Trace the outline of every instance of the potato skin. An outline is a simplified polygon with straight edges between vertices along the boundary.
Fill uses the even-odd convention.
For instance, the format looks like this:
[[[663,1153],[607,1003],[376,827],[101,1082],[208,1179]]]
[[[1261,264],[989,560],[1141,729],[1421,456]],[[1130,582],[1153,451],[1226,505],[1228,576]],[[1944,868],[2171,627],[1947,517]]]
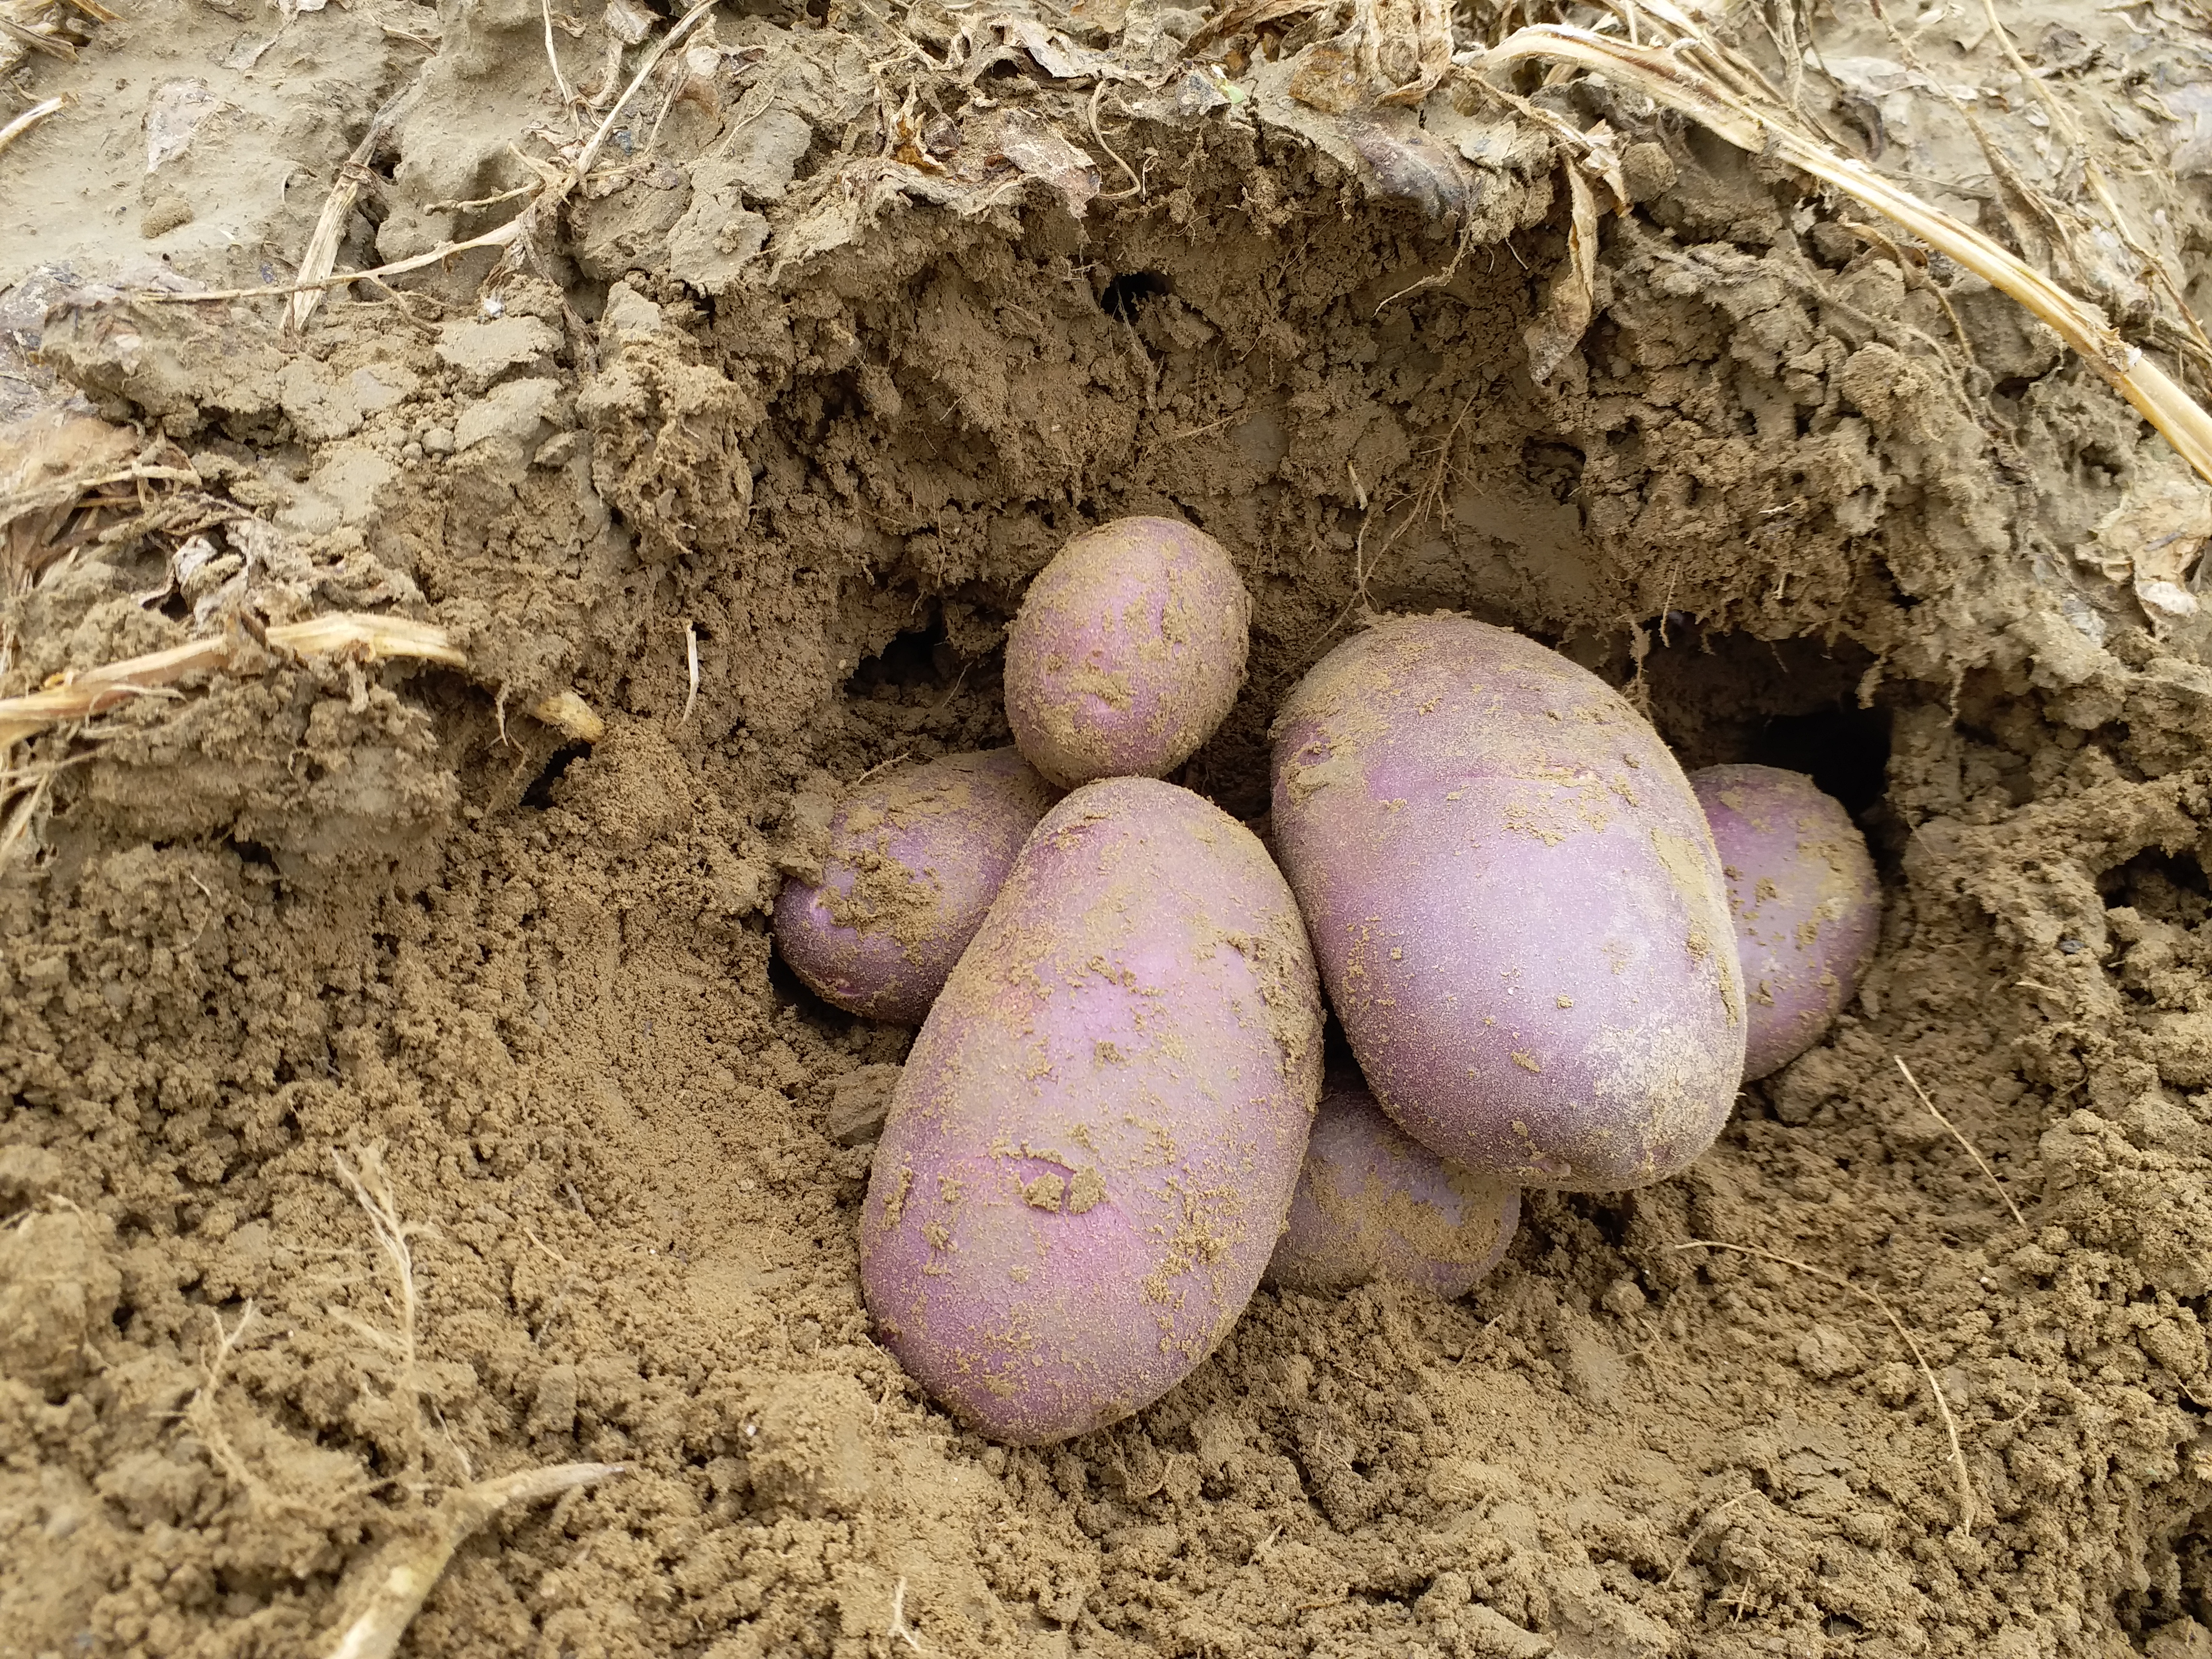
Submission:
[[[1222,545],[1191,526],[1170,519],[1130,516],[1074,537],[1033,580],[1009,633],[1004,672],[1006,708],[1017,747],[1043,775],[1064,787],[1109,776],[1162,776],[1188,758],[1225,718],[1243,681],[1252,606],[1249,596]]]
[[[1314,938],[1325,981],[1361,1070],[1381,1105],[1411,1136],[1445,1158],[1519,1186],[1601,1191],[1637,1187],[1674,1175],[1707,1148],[1726,1120],[1742,1073],[1744,996],[1717,854],[1682,770],[1645,720],[1593,674],[1520,635],[1455,615],[1387,619],[1335,648],[1292,691],[1273,727],[1273,835]]]
[[[1283,1237],[1278,1243],[1265,1277],[1282,1289],[1333,1295],[1384,1276],[1421,1285],[1449,1301],[1465,1295],[1501,1260],[1518,1225],[1520,1190],[1444,1160],[1407,1136],[1382,1112],[1364,1085],[1341,1081],[1324,1090]]]
[[[1115,1421],[1155,1401],[1210,1354],[1246,1306],[1284,1224],[1320,1089],[1320,990],[1310,947],[1288,887],[1248,830],[1194,793],[1154,780],[1118,778],[1078,788],[1040,823],[921,1029],[901,1075],[876,1153],[860,1224],[862,1289],[884,1342],[940,1402],[980,1432],[1016,1445],[1052,1443]]]
[[[920,1024],[987,911],[1024,841],[1058,795],[1012,748],[957,755],[884,773],[853,789],[834,815],[820,883],[787,879],[775,904],[774,931],[779,949],[791,968],[817,995],[849,1012],[894,1024]]]
[[[1747,1082],[1766,1076],[1814,1045],[1855,994],[1876,949],[1881,918],[1880,884],[1864,840],[1842,805],[1803,775],[1753,763],[1711,767],[1690,775],[1723,861],[1747,993]]]

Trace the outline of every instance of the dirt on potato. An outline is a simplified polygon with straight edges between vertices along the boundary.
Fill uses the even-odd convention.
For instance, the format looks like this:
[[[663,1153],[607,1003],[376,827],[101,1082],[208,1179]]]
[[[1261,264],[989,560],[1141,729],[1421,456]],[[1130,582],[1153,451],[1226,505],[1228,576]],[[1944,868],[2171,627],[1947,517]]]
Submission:
[[[2212,675],[2187,571],[2212,522],[2207,494],[2100,378],[1988,286],[1784,170],[1588,80],[1510,106],[1457,68],[1417,108],[1349,106],[1320,76],[1340,17],[1275,9],[1256,38],[1169,7],[729,6],[648,62],[675,21],[634,3],[106,9],[4,0],[10,104],[70,95],[0,150],[0,416],[1,695],[207,637],[233,641],[228,670],[195,672],[0,752],[0,1656],[325,1654],[478,1482],[581,1462],[620,1470],[486,1517],[453,1547],[399,1651],[555,1659],[1287,1655],[1598,1659],[2202,1657],[2212,1649]],[[1620,685],[1692,768],[1740,760],[1811,770],[1869,833],[1887,902],[1877,963],[1828,1039],[1742,1096],[1723,1140],[1684,1177],[1621,1196],[1530,1195],[1505,1264],[1459,1303],[1384,1284],[1329,1299],[1262,1290],[1214,1357],[1137,1418],[1058,1448],[1009,1452],[958,1429],[872,1340],[854,1269],[868,1114],[909,1039],[812,999],[773,956],[767,910],[845,784],[885,763],[1006,744],[999,653],[1025,582],[1073,532],[1134,513],[1183,516],[1229,548],[1255,602],[1249,679],[1227,722],[1177,777],[1244,819],[1266,810],[1266,726],[1297,677],[1370,613],[1449,606],[1530,632]],[[2203,267],[2205,51],[2192,20],[2075,5],[2016,8],[2017,70],[1972,20],[1922,21],[1911,66],[1871,15],[1821,15],[1820,76],[1797,65],[1798,19],[1733,37],[1842,135],[2169,346],[2125,248],[2030,213],[2027,190],[2086,190],[2034,88],[2105,112],[2088,145],[2184,290]],[[504,224],[602,131],[588,170],[531,234],[334,290],[291,332],[279,298],[175,303],[188,289],[289,282],[331,201],[339,269],[414,259]],[[268,627],[337,611],[406,616],[444,629],[466,667],[264,647]],[[1575,196],[1540,115],[1613,146],[1592,282],[1575,287]],[[2012,150],[1993,175],[1960,111]]]

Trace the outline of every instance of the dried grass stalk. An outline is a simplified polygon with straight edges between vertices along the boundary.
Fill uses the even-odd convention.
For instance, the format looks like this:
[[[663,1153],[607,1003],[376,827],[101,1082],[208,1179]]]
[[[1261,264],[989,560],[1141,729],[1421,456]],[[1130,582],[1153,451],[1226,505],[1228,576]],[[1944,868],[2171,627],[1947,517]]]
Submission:
[[[369,127],[338,171],[311,238],[296,278],[298,284],[318,284],[332,272],[337,249],[358,198],[366,171],[420,93],[421,76],[386,101],[372,119]],[[287,308],[286,326],[295,332],[301,330],[320,302],[325,290],[321,286],[301,286],[294,294]]]
[[[1893,221],[2005,293],[2050,327],[2109,380],[2207,482],[2212,482],[2212,417],[2158,366],[2112,328],[2100,310],[2063,289],[1985,235],[1796,129],[1778,108],[1765,108],[1687,65],[1682,54],[1669,47],[1644,46],[1564,25],[1536,25],[1517,30],[1488,54],[1485,62],[1503,64],[1538,58],[1571,63],[1630,86],[1705,126],[1740,149],[1784,161],[1845,192]]]
[[[63,108],[68,100],[65,97],[57,96],[46,99],[33,106],[0,128],[0,151],[3,151],[35,126]]]
[[[248,645],[245,636],[234,633],[201,640],[88,671],[64,684],[21,696],[0,700],[0,748],[57,724],[84,720],[143,695],[158,693],[190,672],[228,668]],[[400,617],[354,613],[335,613],[302,622],[269,628],[264,635],[268,647],[307,656],[352,651],[368,659],[407,658],[465,667],[465,656],[441,629]]]

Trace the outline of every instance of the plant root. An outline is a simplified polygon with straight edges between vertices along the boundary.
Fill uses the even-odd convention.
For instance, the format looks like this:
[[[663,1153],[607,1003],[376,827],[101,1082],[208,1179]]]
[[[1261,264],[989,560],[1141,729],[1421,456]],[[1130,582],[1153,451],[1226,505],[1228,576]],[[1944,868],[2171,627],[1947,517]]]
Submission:
[[[1893,1054],[1893,1058],[1897,1066],[1922,1103],[1938,1122],[1968,1154],[1981,1170],[2017,1224],[2027,1226],[2022,1213],[2008,1192],[2000,1183],[1992,1168],[1973,1146],[1939,1109],[1902,1058]]]
[[[1978,1509],[1951,1408],[1918,1341],[1886,1301],[1876,1293],[1838,1273],[1756,1247],[1694,1238],[1670,1248],[1680,1251],[1695,1248],[1728,1251],[1756,1258],[1800,1271],[1829,1282],[1870,1304],[1885,1318],[1910,1350],[1923,1376],[1947,1436],[1959,1492],[1960,1516],[1956,1531],[1960,1536],[1970,1534]]]

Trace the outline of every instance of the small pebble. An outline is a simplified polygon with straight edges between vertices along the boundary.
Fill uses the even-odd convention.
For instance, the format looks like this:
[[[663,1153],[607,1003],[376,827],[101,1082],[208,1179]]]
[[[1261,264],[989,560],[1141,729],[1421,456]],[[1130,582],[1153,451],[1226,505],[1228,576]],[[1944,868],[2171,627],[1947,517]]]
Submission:
[[[451,428],[444,426],[432,426],[425,431],[421,441],[422,449],[430,454],[441,456],[449,456],[455,451],[455,434]]]

